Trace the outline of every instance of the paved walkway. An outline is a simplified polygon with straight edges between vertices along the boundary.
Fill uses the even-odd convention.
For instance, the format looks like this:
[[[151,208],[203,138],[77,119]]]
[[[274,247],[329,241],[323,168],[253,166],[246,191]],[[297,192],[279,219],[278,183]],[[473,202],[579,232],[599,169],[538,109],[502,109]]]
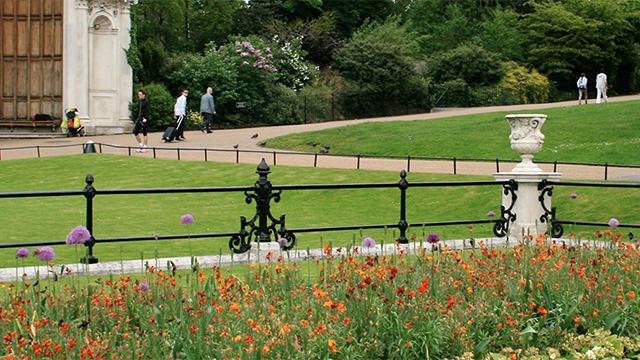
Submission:
[[[294,133],[313,131],[369,122],[405,121],[410,120],[429,120],[447,117],[502,111],[506,112],[528,110],[537,111],[550,108],[576,106],[575,101],[553,103],[452,109],[424,114],[350,120],[308,124],[217,130],[212,134],[205,134],[198,131],[186,132],[187,141],[166,144],[161,141],[161,133],[149,133],[150,147],[157,147],[155,157],[177,159],[179,147],[181,160],[204,160],[226,162],[236,162],[257,164],[263,156],[272,166],[274,162],[273,150],[260,147],[258,143],[266,139]],[[53,156],[81,153],[81,144],[89,140],[100,143],[134,147],[131,152],[132,156],[154,157],[153,150],[141,155],[135,152],[135,141],[132,135],[110,135],[78,138],[0,139],[0,159],[5,160],[37,157],[39,153],[34,149],[6,150],[6,148],[41,145],[40,156]],[[359,161],[361,169],[400,171],[410,166],[410,172],[453,173],[454,167],[452,161],[433,161],[411,160],[409,165],[406,159],[402,160],[371,158],[363,158]],[[358,158],[329,155],[318,155],[317,159],[313,154],[277,154],[275,161],[277,165],[312,166],[327,168],[357,168]],[[604,167],[565,165],[558,165],[557,170],[562,173],[564,179],[604,180]],[[497,171],[495,162],[458,162],[455,169],[457,174],[478,175],[490,175]],[[640,169],[618,168],[608,168],[608,180],[640,181]],[[126,148],[114,148],[103,146],[101,151],[108,153],[126,155],[131,151]],[[640,94],[608,98],[610,102],[640,100]],[[252,150],[260,152],[235,154],[234,148],[236,144],[240,150]],[[513,164],[500,163],[500,171],[507,171],[512,168]],[[545,171],[553,171],[553,165],[541,165]],[[63,148],[46,148],[50,145],[71,145]],[[202,148],[223,150],[219,151],[210,150],[205,153]],[[253,138],[253,134],[258,134],[258,138]]]

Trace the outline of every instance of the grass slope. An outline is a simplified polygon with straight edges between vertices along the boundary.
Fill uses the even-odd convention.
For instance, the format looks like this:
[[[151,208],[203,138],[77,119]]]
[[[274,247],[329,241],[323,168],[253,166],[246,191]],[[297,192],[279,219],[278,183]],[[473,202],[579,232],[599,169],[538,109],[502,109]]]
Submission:
[[[97,189],[251,185],[256,181],[255,166],[124,157],[96,154],[0,162],[0,192],[83,189],[86,173],[95,175],[95,185]],[[255,204],[246,205],[243,194],[201,194],[122,195],[99,196],[94,199],[94,233],[97,238],[121,236],[148,236],[155,233],[166,234],[238,231],[240,215],[251,217],[255,211]],[[341,190],[288,191],[283,193],[281,203],[271,205],[274,216],[286,212],[288,228],[300,227],[395,223],[399,220],[399,191],[395,189]],[[85,203],[82,197],[0,199],[0,242],[6,243],[64,239],[72,227],[85,223]],[[464,188],[408,189],[408,222],[439,221],[461,219],[482,219],[489,210],[499,211],[500,188],[496,187],[472,187]],[[569,194],[577,190],[565,187],[554,190],[559,216],[565,219],[606,221],[613,215],[625,223],[640,222],[640,210],[635,206],[640,200],[640,191],[588,188],[580,189],[576,200],[569,200]],[[143,252],[148,257],[183,256],[228,253],[227,238],[149,242],[97,244],[94,251],[101,261],[139,258]],[[269,179],[275,184],[320,183],[393,182],[399,181],[398,173],[377,171],[303,168],[275,166]],[[298,248],[318,247],[322,244],[345,245],[369,235],[386,242],[393,241],[397,231],[380,231],[315,233],[298,234]],[[469,236],[466,226],[409,230],[421,239],[424,232],[437,231],[447,239]],[[408,181],[460,181],[490,178],[411,173]],[[71,262],[78,258],[73,246],[58,246],[58,262]],[[0,266],[14,266],[15,249],[2,249],[0,253]],[[179,222],[180,215],[192,213],[196,220],[189,228]],[[490,225],[475,227],[474,236],[490,236]]]
[[[331,153],[460,157],[474,157],[512,159],[518,158],[511,149],[508,138],[510,130],[504,118],[507,113],[497,112],[484,114],[420,121],[369,123],[314,132],[293,134],[268,140],[263,145],[274,148],[316,152],[324,145],[330,146]],[[640,165],[640,101],[629,101],[602,105],[575,106],[540,110],[549,117],[542,130],[546,137],[543,149],[535,159],[587,162],[603,162]],[[520,113],[531,113],[531,111],[521,111]]]

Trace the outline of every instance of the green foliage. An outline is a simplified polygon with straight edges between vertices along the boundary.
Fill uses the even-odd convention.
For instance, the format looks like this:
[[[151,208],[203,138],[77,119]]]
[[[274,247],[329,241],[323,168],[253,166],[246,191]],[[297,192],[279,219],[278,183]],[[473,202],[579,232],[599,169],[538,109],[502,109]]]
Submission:
[[[340,72],[345,82],[344,88],[340,96],[345,112],[349,116],[365,113],[366,109],[378,109],[382,110],[386,107],[391,107],[405,102],[410,99],[421,103],[427,100],[425,85],[416,71],[412,57],[416,48],[416,44],[408,34],[406,28],[400,25],[397,19],[391,19],[383,23],[371,23],[364,26],[354,34],[351,40],[337,52],[335,66]]]
[[[407,14],[409,27],[412,31],[418,35],[418,40],[423,53],[429,55],[454,48],[471,38],[475,31],[474,24],[463,12],[463,8],[459,5],[448,3],[444,3],[439,0],[420,0],[411,5],[411,11]]]
[[[524,49],[522,45],[524,41],[523,37],[518,27],[518,15],[515,11],[508,9],[496,9],[490,18],[479,24],[480,29],[479,34],[475,40],[480,46],[489,51],[500,55],[501,60],[514,60],[521,61],[524,57]]]
[[[391,14],[394,4],[393,0],[359,1],[327,0],[323,0],[322,7],[324,11],[333,13],[335,17],[337,32],[341,38],[348,38],[357,29],[368,20],[383,22]]]
[[[141,62],[144,66],[139,72],[138,78],[141,83],[150,83],[154,81],[166,80],[167,54],[163,46],[159,42],[158,40],[151,38],[147,38],[140,43],[139,48],[139,54]]]
[[[534,12],[527,15],[522,24],[528,49],[528,60],[551,79],[565,86],[574,85],[576,74],[583,72],[593,79],[602,67],[609,73],[610,90],[615,89],[619,79],[623,89],[630,89],[633,81],[623,80],[628,77],[628,73],[620,74],[619,70],[624,58],[628,60],[624,70],[633,72],[639,66],[638,57],[630,54],[634,51],[634,41],[638,28],[634,28],[630,19],[638,12],[630,12],[628,2],[624,1],[595,0],[587,2],[573,0],[562,3],[535,3]]]
[[[131,27],[130,28],[130,42],[129,49],[126,50],[128,64],[131,66],[133,73],[133,77],[134,83],[140,82],[140,74],[143,69],[142,63],[140,59],[140,54],[138,46],[138,41],[137,26],[138,28],[137,15],[138,9],[136,5],[133,5],[130,10]]]
[[[190,8],[191,12],[189,19],[190,39],[196,51],[201,51],[211,42],[219,46],[224,44],[233,32],[235,25],[235,18],[245,2],[241,0],[226,0],[222,1],[216,0],[190,0],[192,3]]]
[[[515,103],[525,104],[528,103],[540,103],[547,102],[549,98],[550,82],[546,77],[535,70],[530,71],[514,62],[507,62],[504,66],[506,70],[505,75],[500,82],[496,85],[497,89],[504,90],[513,98],[515,99]]]
[[[429,72],[435,82],[440,83],[457,79],[461,79],[471,86],[488,85],[495,84],[501,79],[504,74],[504,69],[497,55],[486,50],[474,44],[464,44],[434,57],[429,65]]]

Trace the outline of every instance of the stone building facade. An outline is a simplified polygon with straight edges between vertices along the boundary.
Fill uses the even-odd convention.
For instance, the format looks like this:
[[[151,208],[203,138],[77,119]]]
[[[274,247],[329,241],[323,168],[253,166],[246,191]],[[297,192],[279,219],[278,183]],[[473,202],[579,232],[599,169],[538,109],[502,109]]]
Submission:
[[[65,0],[63,49],[64,53],[63,101],[65,105],[78,107],[82,122],[89,134],[121,133],[130,130],[132,125],[128,107],[132,99],[132,70],[127,61],[126,51],[130,43],[130,20],[129,7],[132,0]]]
[[[0,0],[0,119],[4,121],[28,121],[37,114],[48,114],[56,118],[63,118],[65,109],[73,106],[78,108],[82,123],[88,134],[122,133],[132,128],[128,107],[132,99],[132,70],[127,61],[126,51],[130,43],[130,7],[132,0]]]

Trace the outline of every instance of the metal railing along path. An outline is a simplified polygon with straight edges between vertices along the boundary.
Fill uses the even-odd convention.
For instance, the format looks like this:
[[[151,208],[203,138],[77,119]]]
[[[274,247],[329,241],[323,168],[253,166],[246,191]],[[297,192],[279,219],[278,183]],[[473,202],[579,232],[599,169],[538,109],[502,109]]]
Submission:
[[[362,159],[383,159],[403,161],[403,167],[410,173],[412,161],[438,161],[450,163],[450,173],[456,175],[459,171],[459,163],[495,163],[495,172],[500,172],[501,165],[521,162],[517,159],[509,159],[474,157],[457,157],[435,156],[403,155],[343,154],[317,153],[294,151],[243,149],[231,149],[192,147],[169,147],[156,146],[147,148],[154,159],[159,157],[159,152],[174,152],[176,160],[182,160],[185,153],[202,154],[202,161],[209,161],[209,154],[216,153],[234,154],[234,163],[241,163],[241,154],[251,154],[269,157],[273,165],[277,165],[279,156],[293,156],[306,157],[313,160],[313,167],[318,167],[318,159],[332,157],[355,159],[354,169],[362,169]],[[640,165],[634,164],[628,164],[588,162],[536,160],[540,164],[553,165],[553,172],[557,172],[560,165],[594,167],[601,168],[603,180],[609,180],[611,169],[640,169]],[[62,145],[46,145],[11,147],[0,148],[0,160],[3,160],[3,153],[20,150],[34,150],[37,158],[43,157],[43,150],[49,149],[77,147],[80,153],[85,152],[86,144],[64,144]],[[93,143],[98,153],[108,153],[108,149],[117,149],[126,150],[127,156],[132,156],[137,147],[103,143]]]

